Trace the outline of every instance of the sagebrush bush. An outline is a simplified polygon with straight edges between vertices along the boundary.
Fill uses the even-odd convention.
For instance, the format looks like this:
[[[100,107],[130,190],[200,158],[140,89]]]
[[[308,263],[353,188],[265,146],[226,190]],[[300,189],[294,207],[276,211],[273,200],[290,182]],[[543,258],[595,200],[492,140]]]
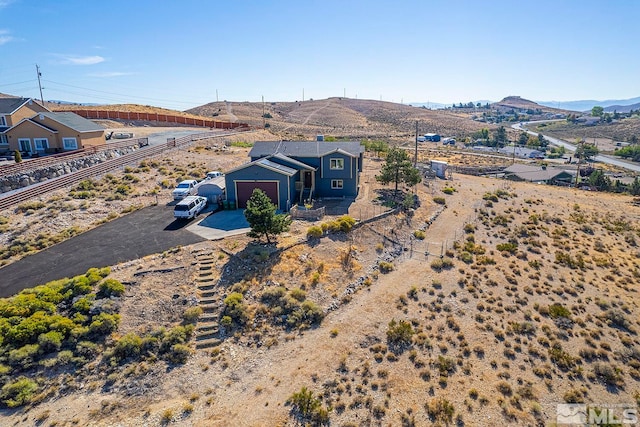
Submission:
[[[201,315],[203,314],[203,310],[202,308],[198,306],[193,306],[195,307],[190,307],[185,310],[182,317],[183,317],[183,322],[186,323],[196,323]]]
[[[310,238],[317,238],[321,237],[324,233],[321,227],[316,225],[309,227],[307,231],[307,237]]]

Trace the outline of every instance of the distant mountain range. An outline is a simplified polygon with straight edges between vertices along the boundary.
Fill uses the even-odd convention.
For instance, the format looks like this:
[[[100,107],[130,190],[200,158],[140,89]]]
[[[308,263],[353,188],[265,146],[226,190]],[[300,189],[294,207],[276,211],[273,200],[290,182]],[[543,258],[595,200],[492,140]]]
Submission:
[[[555,108],[576,111],[589,111],[595,106],[601,106],[605,108],[605,111],[610,111],[627,112],[631,109],[637,109],[640,105],[640,97],[621,100],[614,99],[610,100],[588,100],[566,101],[536,101],[538,104]]]

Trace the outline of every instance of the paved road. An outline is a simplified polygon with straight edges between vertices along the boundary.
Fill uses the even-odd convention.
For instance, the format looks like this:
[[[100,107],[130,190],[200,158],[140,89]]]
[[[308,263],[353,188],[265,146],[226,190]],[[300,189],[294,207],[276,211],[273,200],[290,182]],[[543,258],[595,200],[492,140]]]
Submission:
[[[640,172],[640,166],[639,164],[624,160],[612,156],[604,155],[596,155],[593,160],[609,164],[629,170],[636,172]],[[544,138],[548,140],[551,144],[564,147],[571,152],[575,152],[577,146],[566,141],[543,134]],[[526,132],[531,135],[537,136],[538,133],[527,130],[519,123],[511,126],[512,128]],[[537,121],[535,122],[524,122],[523,125],[545,122],[549,121]]]
[[[143,209],[132,213],[18,261],[0,268],[0,297],[10,296],[23,289],[45,283],[49,281],[82,274],[92,267],[102,267],[140,258],[150,254],[161,252],[180,245],[189,245],[206,239],[190,232],[185,227],[191,223],[173,221],[173,207],[160,205]]]

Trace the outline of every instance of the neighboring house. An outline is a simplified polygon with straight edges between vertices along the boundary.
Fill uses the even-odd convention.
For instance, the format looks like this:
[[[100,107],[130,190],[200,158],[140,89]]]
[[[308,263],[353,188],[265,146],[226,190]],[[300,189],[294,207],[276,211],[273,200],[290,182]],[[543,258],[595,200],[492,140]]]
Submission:
[[[104,129],[93,122],[71,112],[41,112],[31,117],[23,119],[4,132],[7,138],[9,150],[18,150],[27,154],[36,154],[69,151],[105,144]]]
[[[49,112],[49,110],[33,99],[16,97],[8,97],[6,98],[0,98],[0,151],[5,151],[9,150],[9,143],[8,138],[5,132],[10,128],[26,118],[31,117],[38,113],[45,112]]]
[[[358,193],[359,180],[363,165],[364,148],[358,141],[342,142],[310,141],[291,141],[269,142],[264,141],[255,143],[249,154],[252,161],[225,173],[227,199],[237,202],[238,208],[244,208],[254,189],[259,188],[266,192],[278,209],[288,211],[292,206],[313,198],[331,198],[356,197]]]
[[[574,180],[576,175],[575,171],[571,171],[555,168],[551,168],[544,166],[517,164],[514,164],[504,169],[505,178],[516,181],[525,181],[543,184],[566,185],[570,185]]]

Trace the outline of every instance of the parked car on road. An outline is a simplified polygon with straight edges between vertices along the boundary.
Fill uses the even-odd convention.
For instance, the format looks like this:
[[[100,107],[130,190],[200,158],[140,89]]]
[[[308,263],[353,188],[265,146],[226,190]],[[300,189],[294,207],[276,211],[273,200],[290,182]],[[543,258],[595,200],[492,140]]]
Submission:
[[[174,189],[172,193],[174,200],[181,200],[190,195],[195,195],[197,191],[196,188],[198,181],[194,180],[184,180],[178,184],[178,186]]]
[[[197,196],[188,196],[175,205],[174,210],[174,217],[178,219],[190,219],[194,218],[205,208],[207,204],[207,200],[205,197]]]

